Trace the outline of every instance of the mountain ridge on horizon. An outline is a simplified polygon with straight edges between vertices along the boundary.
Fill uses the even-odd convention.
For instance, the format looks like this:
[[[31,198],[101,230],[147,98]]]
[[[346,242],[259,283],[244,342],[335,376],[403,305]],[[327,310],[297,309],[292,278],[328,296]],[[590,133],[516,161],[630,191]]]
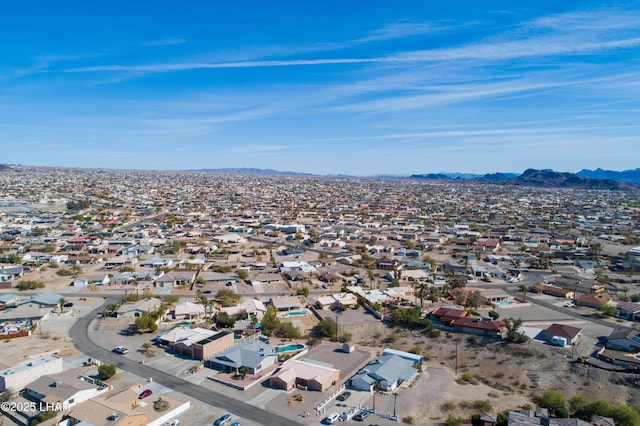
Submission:
[[[509,172],[497,172],[484,174],[465,173],[457,172],[453,173],[445,172],[407,175],[397,174],[381,174],[366,176],[357,176],[342,174],[330,174],[322,175],[304,172],[284,171],[273,169],[251,168],[203,168],[201,169],[175,170],[163,170],[167,172],[218,173],[227,174],[254,174],[259,175],[325,177],[407,179],[474,181],[494,184],[521,185],[548,187],[571,187],[589,189],[600,189],[629,190],[636,191],[640,190],[640,168],[618,171],[606,170],[599,168],[593,170],[583,169],[576,173],[564,172],[557,172],[551,169],[527,169],[521,174]],[[89,168],[46,166],[32,166],[17,164],[0,164],[0,172],[18,172],[27,170],[56,169],[83,170],[111,170],[107,168]]]

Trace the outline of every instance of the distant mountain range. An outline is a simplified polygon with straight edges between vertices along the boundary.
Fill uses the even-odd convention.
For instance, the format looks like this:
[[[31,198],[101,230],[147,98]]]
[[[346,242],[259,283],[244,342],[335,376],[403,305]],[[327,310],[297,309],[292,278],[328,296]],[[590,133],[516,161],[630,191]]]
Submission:
[[[610,179],[620,181],[633,183],[640,184],[640,168],[630,170],[618,171],[605,170],[598,168],[594,170],[583,169],[577,173],[577,175],[593,179]]]
[[[287,171],[281,171],[270,169],[248,168],[218,168],[214,169],[205,169],[187,170],[193,172],[212,173],[235,174],[242,174],[265,175],[279,175],[302,176],[314,176],[314,174],[308,173],[297,172]]]
[[[605,178],[591,178],[572,173],[562,172],[556,172],[552,170],[541,170],[529,169],[524,171],[521,175],[510,173],[498,173],[488,174],[471,180],[478,182],[491,184],[515,186],[524,186],[550,188],[567,188],[601,190],[614,190],[640,192],[640,185],[613,179]],[[460,180],[460,178],[455,178],[448,174],[441,173],[435,174],[410,175],[414,179],[441,180]],[[624,172],[612,172],[615,173],[626,173]]]

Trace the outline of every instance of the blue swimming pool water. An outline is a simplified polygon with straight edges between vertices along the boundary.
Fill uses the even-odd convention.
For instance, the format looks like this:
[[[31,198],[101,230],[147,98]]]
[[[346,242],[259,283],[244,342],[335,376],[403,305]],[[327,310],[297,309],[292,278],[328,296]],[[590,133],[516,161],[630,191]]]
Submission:
[[[301,344],[291,344],[286,346],[278,347],[276,348],[276,352],[279,353],[294,351],[304,349],[305,346]]]
[[[297,316],[302,316],[307,315],[307,311],[305,310],[301,310],[303,311],[291,311],[286,313],[285,315],[286,317]]]

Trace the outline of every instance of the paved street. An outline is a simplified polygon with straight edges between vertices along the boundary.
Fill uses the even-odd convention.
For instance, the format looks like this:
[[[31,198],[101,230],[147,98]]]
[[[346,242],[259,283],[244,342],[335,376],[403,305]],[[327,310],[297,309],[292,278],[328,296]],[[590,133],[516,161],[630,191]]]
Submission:
[[[92,357],[114,365],[119,369],[124,370],[143,377],[152,377],[155,382],[210,405],[218,407],[244,418],[251,420],[266,426],[284,426],[301,424],[286,418],[267,411],[217,392],[211,389],[206,389],[174,376],[120,356],[98,345],[90,340],[88,333],[88,328],[103,308],[97,308],[77,321],[70,330],[70,335],[77,349]]]

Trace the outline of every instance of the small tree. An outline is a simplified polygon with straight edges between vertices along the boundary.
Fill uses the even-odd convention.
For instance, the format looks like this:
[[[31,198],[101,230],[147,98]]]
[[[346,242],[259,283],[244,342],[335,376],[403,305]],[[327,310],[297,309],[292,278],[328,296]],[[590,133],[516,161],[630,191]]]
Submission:
[[[148,355],[151,347],[152,347],[152,344],[150,342],[146,342],[142,344],[142,348],[145,355]]]
[[[60,308],[60,312],[63,313],[64,313],[64,306],[67,302],[67,298],[66,300],[63,296],[62,298],[60,298],[58,303]]]
[[[110,378],[116,374],[116,368],[114,365],[108,364],[103,364],[98,367],[98,373],[101,380],[106,380]]]
[[[217,314],[216,321],[218,326],[224,328],[230,328],[234,327],[236,320],[225,312],[221,312]]]
[[[276,332],[280,327],[280,321],[277,317],[275,308],[271,305],[268,305],[266,311],[261,322],[261,329],[262,333],[268,336]]]
[[[323,338],[332,338],[336,336],[337,326],[336,322],[331,319],[324,319],[319,322],[315,327],[315,332],[318,337]]]
[[[308,287],[301,287],[296,290],[296,294],[299,295],[301,295],[305,297],[309,297],[310,291]]]
[[[242,280],[246,280],[249,278],[249,274],[247,270],[245,269],[238,269],[237,272],[238,277]]]
[[[220,303],[224,307],[228,307],[233,305],[238,302],[242,297],[231,290],[227,289],[220,289],[216,294],[216,298]]]

